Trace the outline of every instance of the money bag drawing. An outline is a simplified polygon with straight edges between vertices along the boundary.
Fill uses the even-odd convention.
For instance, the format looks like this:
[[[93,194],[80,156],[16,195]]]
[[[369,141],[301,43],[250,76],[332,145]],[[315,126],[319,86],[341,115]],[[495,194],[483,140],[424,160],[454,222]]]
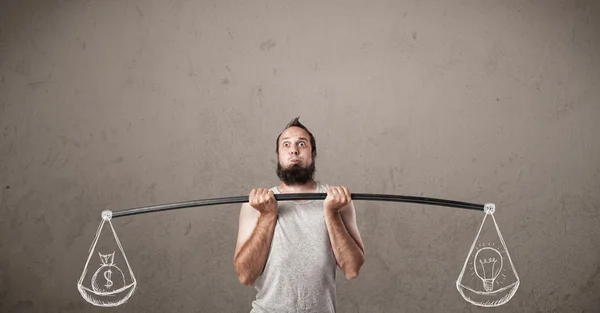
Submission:
[[[466,301],[478,306],[487,307],[492,307],[499,306],[509,301],[515,293],[519,286],[520,281],[515,269],[500,231],[493,214],[496,207],[492,204],[486,204],[485,209],[485,214],[478,233],[472,245],[462,270],[456,282],[457,289]]]
[[[91,247],[89,255],[82,274],[77,285],[79,291],[85,300],[94,305],[104,307],[112,307],[120,305],[126,302],[132,295],[136,287],[137,283],[126,257],[121,244],[111,223],[111,213],[107,211],[102,213],[102,221],[99,227]],[[88,266],[93,266],[98,263],[90,263],[92,256],[100,256],[100,261],[99,266],[94,272],[88,272]],[[110,231],[103,231],[106,225],[110,226]],[[102,253],[101,251],[113,251],[109,253]],[[90,273],[94,273],[91,277],[87,277]],[[122,266],[126,271],[121,270]]]
[[[92,288],[95,292],[100,293],[109,293],[115,290],[118,290],[126,286],[125,277],[121,269],[114,264],[114,252],[106,255],[99,253],[102,263],[100,267],[94,274],[91,279]]]

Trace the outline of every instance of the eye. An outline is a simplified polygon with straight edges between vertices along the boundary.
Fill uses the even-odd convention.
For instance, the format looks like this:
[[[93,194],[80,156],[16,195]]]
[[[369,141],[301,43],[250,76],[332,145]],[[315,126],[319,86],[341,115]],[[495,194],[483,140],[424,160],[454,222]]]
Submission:
[[[306,144],[303,142],[300,143],[301,146],[305,146]]]

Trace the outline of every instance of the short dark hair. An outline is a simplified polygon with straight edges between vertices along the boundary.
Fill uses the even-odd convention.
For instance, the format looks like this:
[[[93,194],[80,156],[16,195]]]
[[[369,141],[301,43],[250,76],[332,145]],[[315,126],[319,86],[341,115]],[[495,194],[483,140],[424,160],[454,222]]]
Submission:
[[[310,138],[311,149],[312,154],[312,158],[315,159],[317,155],[316,141],[313,135],[299,120],[299,116],[293,119],[287,124],[283,130],[278,136],[276,140],[276,149],[275,151],[278,156],[279,148],[279,140],[281,135],[287,128],[294,127],[298,127],[304,129],[308,134]]]

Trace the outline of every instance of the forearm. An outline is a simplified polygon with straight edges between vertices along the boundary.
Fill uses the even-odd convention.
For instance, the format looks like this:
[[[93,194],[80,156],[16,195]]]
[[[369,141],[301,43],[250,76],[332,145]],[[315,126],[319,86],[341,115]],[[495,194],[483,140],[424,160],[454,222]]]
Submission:
[[[251,286],[260,275],[266,263],[267,258],[273,235],[277,217],[277,214],[261,215],[251,236],[240,250],[235,260],[234,265],[239,277],[240,282],[247,286]]]
[[[357,276],[360,269],[364,262],[364,253],[354,239],[349,234],[339,213],[325,213],[325,219],[333,251],[339,266],[345,274],[347,279],[351,279]]]

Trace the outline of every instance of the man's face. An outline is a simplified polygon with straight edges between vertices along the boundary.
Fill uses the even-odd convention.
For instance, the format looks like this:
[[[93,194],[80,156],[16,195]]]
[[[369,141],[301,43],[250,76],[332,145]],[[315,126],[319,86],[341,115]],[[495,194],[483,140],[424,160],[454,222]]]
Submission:
[[[313,179],[315,168],[315,164],[312,158],[312,149],[309,136],[307,132],[301,128],[297,127],[290,127],[281,134],[279,142],[279,150],[277,170],[278,177],[287,185],[303,184]]]

